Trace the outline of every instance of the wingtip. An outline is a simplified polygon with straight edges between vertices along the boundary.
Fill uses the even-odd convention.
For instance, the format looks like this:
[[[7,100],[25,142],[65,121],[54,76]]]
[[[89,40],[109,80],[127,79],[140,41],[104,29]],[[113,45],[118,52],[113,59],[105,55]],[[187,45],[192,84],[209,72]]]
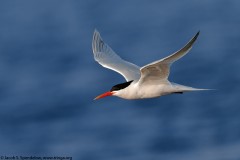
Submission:
[[[99,40],[101,40],[101,38],[100,34],[96,28],[94,30],[92,42],[92,47],[93,53],[97,51],[97,49],[99,46]]]
[[[195,39],[199,36],[200,32],[200,30],[199,30],[194,37]]]
[[[95,41],[99,38],[100,39],[102,39],[100,34],[98,30],[95,28],[94,30],[93,37],[93,41]]]
[[[199,30],[196,35],[198,36],[200,34],[200,30]]]
[[[95,27],[94,31],[94,35],[97,34],[99,34],[99,32]]]
[[[199,30],[192,39],[191,39],[189,43],[188,43],[190,47],[193,45],[193,44],[197,39],[200,33],[200,30]]]

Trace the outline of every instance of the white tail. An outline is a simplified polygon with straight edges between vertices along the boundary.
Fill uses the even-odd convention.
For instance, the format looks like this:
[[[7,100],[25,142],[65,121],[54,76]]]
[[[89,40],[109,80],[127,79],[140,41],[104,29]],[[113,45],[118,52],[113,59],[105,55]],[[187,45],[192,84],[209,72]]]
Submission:
[[[181,92],[196,91],[202,91],[211,90],[215,90],[213,89],[205,89],[195,88],[187,86],[181,85],[175,83],[171,83],[177,91],[177,92]]]

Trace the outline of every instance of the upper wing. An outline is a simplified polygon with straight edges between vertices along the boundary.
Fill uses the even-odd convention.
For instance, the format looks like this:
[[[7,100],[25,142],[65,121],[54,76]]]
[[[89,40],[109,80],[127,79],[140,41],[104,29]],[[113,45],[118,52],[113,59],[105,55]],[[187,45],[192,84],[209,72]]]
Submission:
[[[172,54],[171,55],[159,60],[144,66],[140,69],[141,73],[140,83],[144,83],[148,81],[151,81],[151,83],[154,81],[160,82],[159,81],[163,82],[167,82],[168,77],[170,72],[170,65],[188,53],[192,47],[192,46],[196,40],[200,32],[198,32],[183,48]]]
[[[131,63],[124,60],[113,51],[102,39],[98,31],[96,30],[95,29],[93,36],[92,46],[94,57],[95,60],[104,67],[115,71],[121,74],[126,80],[127,81],[134,80],[138,80],[140,77],[140,67],[136,65]]]

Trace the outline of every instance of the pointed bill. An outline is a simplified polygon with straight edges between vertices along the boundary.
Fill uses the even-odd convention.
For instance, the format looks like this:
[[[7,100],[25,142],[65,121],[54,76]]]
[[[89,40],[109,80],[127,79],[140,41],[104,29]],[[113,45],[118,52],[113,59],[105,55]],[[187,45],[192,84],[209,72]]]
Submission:
[[[107,92],[106,92],[96,97],[94,100],[97,100],[108,96],[112,96],[114,94],[110,91],[109,91]]]

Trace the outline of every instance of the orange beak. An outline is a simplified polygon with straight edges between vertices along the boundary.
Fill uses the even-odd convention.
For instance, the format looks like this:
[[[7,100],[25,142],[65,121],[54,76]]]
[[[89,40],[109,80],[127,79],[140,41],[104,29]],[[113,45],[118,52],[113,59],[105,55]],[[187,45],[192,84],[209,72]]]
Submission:
[[[106,97],[107,96],[112,96],[114,94],[110,91],[106,92],[98,96],[93,100],[95,100]]]

